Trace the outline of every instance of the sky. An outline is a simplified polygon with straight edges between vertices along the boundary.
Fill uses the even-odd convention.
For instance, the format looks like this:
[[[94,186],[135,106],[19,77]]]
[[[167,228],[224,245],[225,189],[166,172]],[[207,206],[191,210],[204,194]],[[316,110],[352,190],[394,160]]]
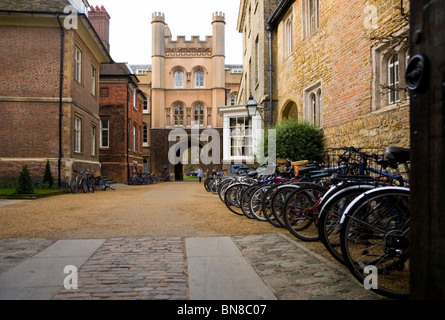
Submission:
[[[205,40],[205,35],[212,35],[212,14],[217,11],[224,12],[226,21],[225,38],[226,64],[242,64],[242,34],[236,30],[240,0],[88,0],[89,4],[95,6],[104,6],[110,16],[110,54],[115,62],[126,62],[130,64],[151,64],[151,18],[153,12],[161,12],[165,14],[165,21],[168,25],[175,41],[177,36],[186,36],[187,41],[193,36],[200,36],[200,40]]]

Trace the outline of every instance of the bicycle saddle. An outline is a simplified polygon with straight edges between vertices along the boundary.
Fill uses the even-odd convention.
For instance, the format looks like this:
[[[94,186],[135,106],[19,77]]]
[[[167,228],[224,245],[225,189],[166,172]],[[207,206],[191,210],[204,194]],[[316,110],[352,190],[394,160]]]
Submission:
[[[405,163],[409,161],[410,159],[410,149],[406,148],[393,146],[390,146],[386,148],[385,156],[392,161],[398,162],[401,163]]]

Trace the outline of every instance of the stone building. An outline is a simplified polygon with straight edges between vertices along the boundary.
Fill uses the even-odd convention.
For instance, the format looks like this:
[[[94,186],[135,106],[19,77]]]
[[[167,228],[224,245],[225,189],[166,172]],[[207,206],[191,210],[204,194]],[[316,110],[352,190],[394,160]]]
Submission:
[[[112,62],[106,46],[102,42],[88,18],[88,1],[68,0],[28,1],[5,0],[0,2],[0,169],[0,179],[16,179],[21,167],[27,164],[34,179],[39,182],[43,177],[46,161],[49,160],[53,175],[60,184],[68,184],[72,175],[73,169],[80,170],[88,168],[100,170],[99,155],[99,80],[100,64]]]
[[[281,0],[267,19],[266,29],[270,31],[270,46],[272,53],[272,77],[265,76],[259,81],[271,84],[271,92],[276,105],[273,122],[282,120],[289,117],[296,117],[300,121],[307,121],[323,129],[327,149],[349,145],[373,148],[384,148],[389,145],[409,147],[409,105],[407,92],[404,80],[404,73],[408,56],[408,20],[409,0],[401,0],[364,2],[357,0],[347,1],[325,0]],[[249,21],[249,11],[242,8],[260,5],[261,1],[241,0],[240,20]],[[246,52],[255,50],[255,42],[244,42]],[[254,29],[242,29],[243,34],[265,33]],[[255,78],[248,86],[254,88],[256,84]],[[244,73],[253,74],[249,70],[246,63]],[[261,96],[253,95],[258,100]]]
[[[197,36],[192,36],[190,40],[186,40],[184,36],[178,36],[174,41],[171,32],[166,22],[164,14],[156,12],[152,16],[152,57],[150,107],[151,137],[150,149],[152,156],[151,170],[158,175],[168,174],[176,180],[181,180],[184,173],[195,168],[200,164],[203,165],[201,157],[190,159],[192,145],[198,147],[200,151],[206,142],[201,139],[203,130],[212,129],[222,138],[222,118],[218,113],[218,106],[223,106],[228,101],[232,101],[231,96],[237,96],[238,84],[232,78],[228,84],[226,77],[227,73],[225,62],[225,18],[223,13],[219,12],[214,13],[211,21],[213,33],[202,40]],[[169,159],[169,151],[173,145],[177,145],[178,132],[186,136],[180,141],[185,141],[173,156],[174,159]],[[220,167],[219,160],[206,165],[204,171]],[[195,166],[185,167],[187,163]],[[222,150],[216,150],[214,156]]]
[[[268,110],[275,106],[272,102],[274,98],[271,94],[271,85],[270,80],[271,74],[272,56],[273,49],[270,45],[272,44],[268,37],[270,34],[266,27],[267,20],[276,8],[279,0],[241,0],[237,26],[237,30],[243,34],[243,72],[238,99],[238,105],[246,104],[249,97],[252,94],[259,106],[265,110],[263,117],[266,124],[273,123],[277,120]]]

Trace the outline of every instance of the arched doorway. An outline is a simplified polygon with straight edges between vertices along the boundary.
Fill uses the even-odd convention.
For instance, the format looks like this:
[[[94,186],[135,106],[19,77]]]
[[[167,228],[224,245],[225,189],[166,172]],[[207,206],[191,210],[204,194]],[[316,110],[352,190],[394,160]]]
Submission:
[[[284,107],[282,113],[282,119],[286,119],[293,118],[298,119],[298,109],[296,103],[292,101],[288,101]]]

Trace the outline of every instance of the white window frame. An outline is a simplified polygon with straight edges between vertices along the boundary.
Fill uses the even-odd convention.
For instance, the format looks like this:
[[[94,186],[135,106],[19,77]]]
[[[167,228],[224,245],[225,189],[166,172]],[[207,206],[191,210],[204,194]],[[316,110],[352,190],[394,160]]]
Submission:
[[[75,49],[74,60],[74,80],[78,82],[78,83],[82,83],[82,50],[76,46]]]
[[[388,97],[388,103],[390,104],[394,104],[400,101],[399,82],[400,77],[399,70],[399,57],[397,53],[396,53],[389,58],[388,65],[388,84],[389,88]]]
[[[133,151],[136,152],[137,150],[137,140],[136,136],[137,132],[137,128],[136,125],[133,125]]]
[[[82,151],[82,118],[79,116],[75,116],[74,123],[74,152],[77,153],[81,153]]]
[[[144,147],[148,147],[148,126],[147,124],[143,124],[142,131],[142,137],[143,145]]]
[[[174,108],[174,126],[183,126],[184,124],[184,107],[181,105],[176,105]]]
[[[234,116],[229,118],[230,142],[230,157],[233,158],[252,157],[254,152],[253,137],[252,127],[253,123],[252,117],[244,116]]]
[[[96,144],[97,126],[94,124],[92,124],[91,131],[91,154],[92,156],[96,156],[97,155],[96,148]]]
[[[100,148],[109,148],[110,146],[109,142],[110,140],[110,121],[108,120],[101,119],[100,122]],[[106,131],[106,145],[103,144],[104,140],[104,134]],[[107,127],[105,129],[103,125],[105,121],[106,125],[107,123]]]
[[[97,80],[97,69],[92,64],[91,73],[91,94],[94,96],[96,96]]]

